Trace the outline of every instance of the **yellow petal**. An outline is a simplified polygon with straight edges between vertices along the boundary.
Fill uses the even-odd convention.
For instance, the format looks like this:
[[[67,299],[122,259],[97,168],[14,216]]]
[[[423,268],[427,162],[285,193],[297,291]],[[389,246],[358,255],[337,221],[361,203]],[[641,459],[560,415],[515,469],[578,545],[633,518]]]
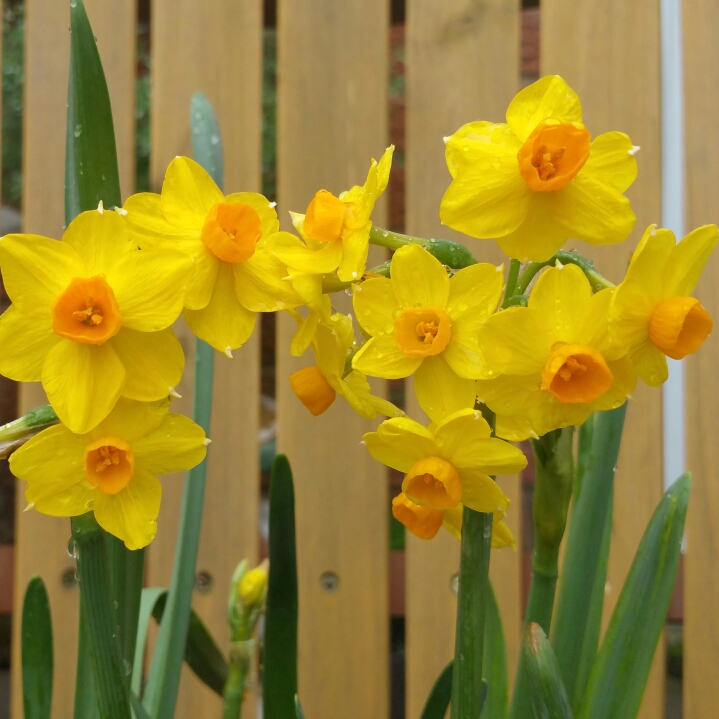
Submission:
[[[165,329],[177,319],[182,308],[186,288],[191,276],[193,265],[192,259],[183,253],[164,249],[150,249],[135,251],[125,254],[107,275],[109,283],[113,289],[121,312],[123,326],[144,332],[153,332]]]
[[[503,281],[502,266],[498,267],[487,263],[481,263],[462,269],[451,278],[449,285],[449,296],[445,310],[453,321],[471,319],[476,328],[496,310],[503,288]]]
[[[73,432],[81,434],[89,431],[108,415],[121,393],[125,378],[124,366],[109,342],[102,345],[79,344],[63,338],[49,353],[42,370],[42,382],[49,401],[60,419]]]
[[[115,495],[96,491],[94,505],[95,518],[102,528],[122,540],[128,549],[135,550],[146,546],[153,540],[157,530],[156,522],[161,502],[162,488],[158,479],[145,469],[136,464],[133,478],[127,486]]]
[[[350,405],[359,415],[371,420],[375,419],[378,413],[390,417],[399,417],[405,414],[390,402],[382,398],[372,395],[370,386],[363,374],[352,370],[346,378],[337,383],[342,395]]]
[[[177,228],[202,230],[207,214],[214,204],[223,202],[224,196],[207,172],[196,162],[186,157],[176,157],[168,166],[163,183],[161,199],[161,208],[166,220]]]
[[[395,147],[394,145],[390,145],[384,152],[377,166],[377,189],[376,187],[377,196],[381,195],[386,189],[388,182],[390,173],[393,154]]]
[[[384,421],[375,432],[366,433],[363,437],[363,441],[373,458],[386,465],[401,472],[408,472],[414,463],[425,457],[438,455],[439,449],[431,432],[418,423],[406,417],[400,417]]]
[[[391,335],[394,330],[394,322],[400,308],[394,292],[392,280],[383,277],[371,278],[353,286],[353,308],[357,319],[363,330],[373,336]]]
[[[425,358],[415,373],[414,382],[414,391],[420,406],[433,422],[440,422],[446,417],[460,410],[474,407],[475,397],[475,384],[473,380],[461,378],[452,370],[442,355]]]
[[[537,436],[526,418],[522,416],[496,415],[495,424],[495,432],[497,436],[512,442],[520,442]]]
[[[188,470],[200,463],[206,456],[205,434],[202,428],[184,415],[168,413],[163,418],[161,423],[156,429],[133,442],[131,446],[136,462],[151,473],[157,475]]]
[[[465,379],[477,379],[482,377],[487,370],[487,365],[478,343],[478,325],[477,318],[472,316],[466,316],[459,320],[455,321],[452,326],[452,335],[449,343],[441,354],[454,373]]]
[[[580,268],[571,264],[558,268],[549,268],[540,275],[530,295],[529,308],[541,314],[546,326],[550,328],[553,340],[569,343],[577,341],[578,330],[583,314],[587,311],[592,295],[590,283]]]
[[[506,115],[507,122],[513,131],[521,141],[525,141],[537,125],[544,120],[550,118],[566,123],[582,121],[582,110],[578,96],[567,84],[562,78],[556,75],[549,75],[542,78],[520,91],[514,98],[508,108]]]
[[[61,338],[52,331],[51,320],[45,317],[29,317],[21,313],[15,305],[11,305],[0,317],[0,367],[0,374],[16,381],[31,382],[40,381],[44,362],[49,352]]]
[[[371,222],[367,222],[364,226],[355,229],[349,232],[344,233],[341,241],[342,251],[342,257],[337,270],[338,278],[344,282],[359,280],[365,272],[369,249],[369,233],[371,229]]]
[[[394,293],[401,308],[430,307],[445,308],[449,297],[449,287],[450,281],[446,271],[440,262],[428,252],[417,245],[411,244],[403,247],[396,251],[392,259],[390,271]]]
[[[334,378],[341,378],[344,372],[345,362],[348,352],[348,348],[339,335],[336,329],[321,322],[317,328],[313,341],[313,347],[317,364],[328,381]],[[350,317],[344,316],[347,321],[351,322]]]
[[[532,308],[517,307],[510,308],[492,316],[483,324],[479,331],[479,345],[491,371],[486,378],[501,374],[514,375],[523,375],[538,374],[549,356],[554,340],[542,314]]]
[[[120,331],[110,342],[125,369],[125,382],[122,389],[122,395],[131,399],[147,402],[161,399],[168,396],[179,383],[184,366],[184,355],[180,344],[171,328],[156,332],[140,332],[123,327]]]
[[[506,547],[516,548],[515,540],[511,531],[503,519],[498,519],[500,512],[495,512],[494,515],[491,543],[491,547],[495,549],[500,549]]]
[[[337,241],[325,243],[316,251],[309,248],[296,237],[289,235],[296,241],[289,245],[274,247],[272,251],[275,257],[287,266],[302,272],[324,274],[332,272],[338,267],[342,256],[342,243]],[[290,233],[280,233],[286,235]]]
[[[59,481],[44,484],[28,483],[25,492],[25,498],[28,504],[32,504],[35,510],[48,516],[67,517],[78,516],[85,513],[91,508],[94,501],[95,489],[88,483],[82,470]]]
[[[71,483],[78,480],[77,473],[84,477],[83,469],[84,451],[87,444],[87,439],[73,433],[64,425],[55,425],[44,430],[31,439],[10,455],[10,468],[13,474],[20,479],[37,485],[52,484],[70,477]]]
[[[578,330],[574,342],[592,347],[598,350],[606,360],[616,359],[627,353],[627,348],[617,344],[613,341],[609,331],[608,320],[614,289],[607,288],[592,296],[580,320]]]
[[[664,383],[668,378],[669,374],[666,356],[649,341],[646,341],[629,355],[629,359],[633,364],[639,377],[649,386],[656,387]]]
[[[461,540],[462,515],[463,511],[463,505],[460,504],[457,508],[446,510],[444,510],[443,523],[444,528],[458,540]]]
[[[607,364],[613,376],[613,384],[606,392],[592,403],[592,410],[604,411],[620,407],[630,397],[635,388],[637,379],[637,372],[632,362],[629,357],[623,357],[618,360],[609,361]]]
[[[541,436],[553,430],[573,425],[578,426],[586,420],[594,409],[593,404],[566,404],[558,402],[549,392],[541,391],[528,395],[525,405],[527,418],[536,434]]]
[[[618,243],[626,239],[633,229],[636,219],[628,199],[609,185],[601,182],[583,168],[575,178],[563,188],[551,194],[550,214],[553,219],[564,228],[571,237],[593,244],[601,245]]]
[[[244,307],[253,312],[268,311],[275,311],[303,304],[303,299],[294,288],[288,274],[287,267],[267,250],[257,250],[253,256],[244,262],[238,263],[234,265],[236,291],[237,296]]]
[[[237,297],[235,277],[232,266],[227,263],[221,263],[211,299],[205,308],[198,310],[185,309],[183,314],[188,326],[194,334],[222,353],[242,346],[250,337],[255,326],[256,314],[244,307]]]
[[[662,282],[665,297],[688,296],[694,291],[705,265],[715,248],[719,239],[719,230],[716,225],[706,225],[692,231],[678,243],[672,252],[663,274]]]
[[[54,302],[75,276],[83,276],[85,269],[81,258],[70,245],[37,235],[7,235],[0,239],[0,263],[5,288],[10,299],[25,314],[36,316],[50,315]]]
[[[136,247],[129,241],[126,218],[113,211],[106,210],[101,213],[97,210],[81,212],[69,225],[63,235],[63,242],[73,247],[84,262],[87,277],[99,274],[107,274],[118,261]]]
[[[476,391],[479,401],[485,404],[498,415],[522,415],[527,397],[530,393],[538,391],[541,380],[540,373],[523,376],[501,375],[493,379],[476,381]]]
[[[189,309],[202,309],[209,303],[216,280],[221,261],[202,243],[200,250],[194,257],[194,262],[192,274],[183,305]]]
[[[152,401],[138,401],[121,397],[109,415],[87,435],[88,440],[95,441],[103,437],[112,436],[119,437],[133,446],[134,441],[156,430],[163,421],[170,407],[170,398],[165,396],[162,400]]]
[[[509,504],[509,500],[495,481],[485,473],[475,469],[458,469],[462,485],[462,504],[478,512],[491,513],[497,510],[506,510]]]
[[[248,205],[256,211],[260,218],[263,239],[279,231],[279,222],[275,207],[275,203],[270,203],[268,199],[259,193],[247,192],[241,192],[228,195],[224,198],[224,202],[229,203],[240,203]]]
[[[302,318],[295,310],[288,310],[290,314],[295,313],[298,324],[298,328],[292,338],[290,348],[290,353],[294,356],[298,357],[302,356],[309,346],[316,332],[320,318],[320,312],[311,310],[309,311],[306,318]]]
[[[637,164],[634,155],[635,149],[630,139],[626,134],[614,131],[605,133],[598,136],[592,141],[589,157],[584,167],[589,173],[597,176],[602,182],[623,193],[632,185],[637,175]]]
[[[410,376],[423,363],[421,358],[408,358],[397,345],[392,335],[386,335],[372,338],[363,345],[353,359],[352,367],[366,375],[391,379],[399,379]]]

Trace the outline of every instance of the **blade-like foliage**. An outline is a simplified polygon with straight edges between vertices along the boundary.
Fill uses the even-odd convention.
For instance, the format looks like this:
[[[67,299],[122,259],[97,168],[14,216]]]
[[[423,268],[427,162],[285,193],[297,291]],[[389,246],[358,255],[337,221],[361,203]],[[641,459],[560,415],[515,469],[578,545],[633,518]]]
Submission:
[[[38,576],[34,576],[28,584],[23,603],[21,630],[21,652],[24,719],[50,719],[51,704],[53,684],[53,636],[49,600],[43,580]]]

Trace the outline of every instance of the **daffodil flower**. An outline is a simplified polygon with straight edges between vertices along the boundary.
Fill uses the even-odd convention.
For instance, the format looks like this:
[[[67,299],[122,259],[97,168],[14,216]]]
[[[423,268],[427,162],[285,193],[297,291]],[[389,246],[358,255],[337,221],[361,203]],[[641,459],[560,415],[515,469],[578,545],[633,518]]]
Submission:
[[[697,351],[712,331],[713,323],[711,317],[698,300],[690,296],[698,283],[702,270],[719,240],[719,231],[715,224],[697,228],[677,244],[674,234],[668,229],[658,229],[653,225],[647,229],[634,253],[622,283],[614,290],[609,317],[610,334],[614,342],[627,349],[639,375],[646,384],[657,387],[669,378],[666,356],[678,360]]]
[[[522,260],[546,261],[570,238],[601,245],[621,242],[631,233],[636,217],[623,194],[636,178],[635,148],[625,133],[609,132],[592,139],[582,122],[581,104],[575,92],[559,76],[546,76],[519,92],[510,104],[506,114],[507,123],[471,122],[446,139],[446,162],[453,179],[441,202],[440,216],[443,223],[470,236],[482,239],[494,238],[508,256]]]
[[[292,312],[300,327],[300,331],[308,327],[312,330],[311,343],[317,365],[308,366],[290,375],[289,379],[293,392],[314,416],[324,413],[333,403],[338,394],[344,397],[356,412],[367,419],[374,419],[378,413],[391,417],[403,415],[402,411],[387,400],[374,396],[365,376],[356,370],[346,372],[346,362],[354,343],[354,334],[351,317],[340,313],[331,314],[329,298],[325,298],[325,303],[316,323],[303,321],[298,313]]]
[[[591,285],[580,268],[573,265],[546,269],[532,290],[527,307],[516,307],[503,310],[486,321],[479,330],[479,342],[488,366],[487,378],[477,382],[477,397],[498,414],[497,434],[513,440],[542,435],[554,429],[583,423],[593,411],[616,408],[624,403],[636,384],[636,375],[624,349],[610,343],[607,321],[612,290],[608,288],[592,296]]]
[[[427,428],[406,417],[385,420],[376,431],[365,434],[363,440],[371,455],[380,462],[405,474],[401,492],[413,503],[433,510],[453,510],[462,504],[480,512],[506,511],[509,501],[490,474],[512,474],[522,470],[528,464],[521,450],[506,442],[491,436],[491,429],[478,410],[464,409],[450,415],[440,422]]]
[[[90,432],[75,434],[63,425],[56,425],[39,433],[10,456],[10,468],[14,475],[27,483],[25,495],[30,507],[44,514],[63,517],[77,516],[92,510],[99,524],[107,531],[122,540],[132,551],[150,544],[156,533],[162,490],[156,475],[188,470],[205,458],[207,441],[203,429],[186,417],[168,412],[169,402],[144,403],[121,399],[110,414]]]
[[[257,312],[281,310],[304,303],[287,277],[287,269],[272,253],[273,242],[282,240],[274,204],[260,194],[245,192],[224,195],[201,165],[185,157],[177,157],[168,166],[161,194],[142,193],[131,196],[125,204],[127,218],[135,240],[141,248],[162,247],[180,250],[194,259],[195,269],[186,295],[184,317],[191,330],[216,349],[228,355],[249,340],[255,325]]]
[[[376,202],[387,186],[394,146],[389,146],[379,162],[372,161],[364,186],[355,186],[337,196],[326,190],[318,191],[310,203],[305,214],[291,213],[293,224],[305,242],[275,249],[275,256],[295,271],[305,273],[327,274],[336,270],[340,280],[344,282],[359,280],[365,271],[369,248],[369,236],[372,225],[370,217]]]
[[[473,380],[483,376],[485,365],[478,341],[478,328],[497,308],[503,285],[502,268],[487,264],[476,264],[459,271],[450,279],[442,264],[428,252],[417,245],[408,245],[395,252],[390,268],[391,278],[371,278],[354,287],[353,299],[355,314],[363,330],[371,336],[354,357],[352,366],[364,374],[391,379],[408,377],[414,373],[414,389],[421,407],[434,422],[457,410],[474,407],[475,389]]]
[[[443,525],[456,539],[461,540],[462,515],[462,505],[452,509],[443,510],[435,509],[413,503],[403,492],[392,499],[392,512],[394,517],[416,536],[421,539],[432,539]],[[493,514],[493,521],[491,543],[491,547],[497,549],[507,547],[516,548],[515,539],[504,518],[506,516],[504,511],[497,510]]]
[[[7,235],[0,240],[0,262],[7,292],[13,304],[0,318],[0,373],[17,381],[40,381],[60,420],[75,432],[87,432],[104,419],[121,396],[148,402],[173,394],[185,364],[182,349],[169,326],[179,316],[192,269],[192,260],[181,252],[161,249],[141,251],[129,239],[126,222],[119,213],[100,210],[81,213],[67,228],[61,242],[36,235]]]

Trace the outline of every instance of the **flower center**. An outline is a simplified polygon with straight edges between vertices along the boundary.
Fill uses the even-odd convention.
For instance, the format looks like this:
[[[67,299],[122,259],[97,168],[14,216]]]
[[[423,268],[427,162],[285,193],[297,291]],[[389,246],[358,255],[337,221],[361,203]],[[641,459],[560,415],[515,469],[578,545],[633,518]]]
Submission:
[[[302,229],[305,234],[312,240],[319,242],[331,242],[339,239],[344,226],[347,209],[343,202],[327,190],[320,190],[314,196],[307,209]]]
[[[601,396],[610,388],[613,382],[613,377],[602,355],[592,347],[579,345],[565,344],[555,349],[543,369],[541,375],[541,388],[549,392],[561,403],[589,403]]]
[[[260,218],[257,212],[251,206],[241,203],[217,203],[211,208],[206,217],[202,232],[202,239],[213,254],[219,259],[233,264],[245,261],[254,254],[256,244],[261,239],[262,231]]]
[[[318,416],[326,411],[332,404],[336,397],[336,392],[330,385],[318,366],[310,366],[293,373],[289,378],[292,391],[314,416]]]
[[[440,308],[418,308],[403,310],[394,323],[394,340],[406,356],[416,358],[431,356],[439,354],[445,349],[451,338],[451,320],[444,310]]]
[[[537,126],[521,147],[518,153],[519,171],[529,188],[537,192],[546,192],[560,189],[570,182],[582,168],[589,157],[591,140],[591,134],[579,123],[558,123],[552,120],[546,120]]]
[[[402,489],[409,499],[420,505],[437,509],[452,509],[461,501],[462,493],[462,487],[460,478],[456,470],[449,462],[434,456],[419,459],[410,469],[403,482]]]
[[[403,492],[392,500],[392,515],[416,536],[422,539],[431,539],[436,535],[442,525],[444,516],[444,511],[420,506],[409,500]]]
[[[56,334],[79,343],[100,345],[118,333],[122,325],[118,304],[112,289],[103,275],[97,275],[90,278],[73,278],[68,286],[55,302],[52,309],[53,321],[53,329]]]
[[[712,331],[713,322],[709,314],[697,299],[690,297],[674,297],[659,304],[652,314],[649,324],[649,335],[653,344],[666,355],[673,359],[678,360],[697,351]]]
[[[106,436],[88,445],[85,450],[83,466],[87,478],[91,485],[106,494],[116,494],[129,484],[133,476],[134,470],[134,459],[128,443],[121,439],[113,436]]]

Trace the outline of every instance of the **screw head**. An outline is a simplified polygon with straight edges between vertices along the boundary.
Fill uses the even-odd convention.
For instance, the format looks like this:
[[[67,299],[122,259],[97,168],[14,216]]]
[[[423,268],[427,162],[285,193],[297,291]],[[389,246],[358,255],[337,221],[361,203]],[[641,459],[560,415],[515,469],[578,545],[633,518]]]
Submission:
[[[325,592],[329,593],[333,593],[337,591],[339,587],[339,578],[337,574],[333,572],[329,571],[322,574],[320,578],[321,587]]]
[[[213,579],[210,573],[206,571],[201,571],[196,574],[195,583],[195,590],[201,594],[208,594],[213,589]]]
[[[77,585],[78,581],[75,568],[70,567],[64,570],[61,575],[61,582],[62,586],[66,589],[72,589]]]

